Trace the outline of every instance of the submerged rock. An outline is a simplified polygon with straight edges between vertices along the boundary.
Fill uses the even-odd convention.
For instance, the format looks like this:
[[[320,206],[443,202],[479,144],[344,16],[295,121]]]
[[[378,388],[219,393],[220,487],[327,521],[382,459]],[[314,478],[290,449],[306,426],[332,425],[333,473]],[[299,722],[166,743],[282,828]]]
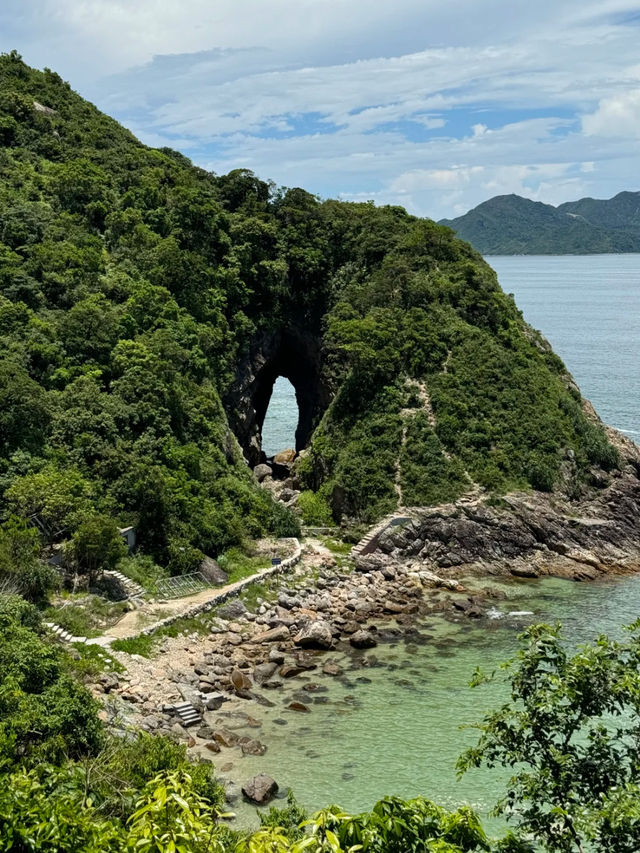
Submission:
[[[377,646],[377,640],[370,631],[364,630],[361,629],[355,632],[350,638],[350,643],[354,648],[361,649],[371,648]]]

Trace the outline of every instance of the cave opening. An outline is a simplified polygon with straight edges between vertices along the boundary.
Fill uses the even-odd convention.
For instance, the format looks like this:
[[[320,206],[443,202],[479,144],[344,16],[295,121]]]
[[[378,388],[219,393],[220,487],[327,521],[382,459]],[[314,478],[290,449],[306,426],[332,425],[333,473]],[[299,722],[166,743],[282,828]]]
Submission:
[[[275,380],[261,431],[261,444],[262,450],[268,458],[281,451],[292,448],[296,450],[296,432],[299,421],[299,411],[294,387],[286,377],[280,376]]]
[[[250,466],[254,467],[273,453],[290,448],[299,452],[308,445],[313,432],[329,403],[329,393],[323,378],[320,336],[312,331],[291,326],[264,334],[255,339],[246,357],[239,366],[233,388],[225,402],[230,422]],[[278,421],[278,404],[286,406],[287,439],[283,448],[281,438],[274,439],[272,417]],[[264,427],[272,398],[275,406],[274,412],[270,412],[266,433]]]

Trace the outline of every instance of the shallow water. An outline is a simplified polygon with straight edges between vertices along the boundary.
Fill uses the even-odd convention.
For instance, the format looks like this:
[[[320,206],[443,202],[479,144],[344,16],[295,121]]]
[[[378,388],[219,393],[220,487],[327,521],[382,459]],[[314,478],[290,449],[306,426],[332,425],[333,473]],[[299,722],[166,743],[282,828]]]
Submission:
[[[283,787],[291,786],[302,803],[312,810],[333,802],[353,811],[368,809],[386,793],[405,797],[424,795],[450,807],[469,802],[485,815],[501,794],[506,775],[499,771],[474,771],[457,781],[454,763],[462,750],[476,741],[476,732],[469,727],[508,696],[504,680],[474,690],[467,686],[477,666],[490,672],[517,650],[517,634],[529,623],[562,621],[572,644],[590,640],[598,633],[620,634],[621,626],[638,618],[640,607],[640,576],[590,583],[578,583],[556,579],[499,584],[509,597],[497,603],[490,619],[450,622],[436,616],[419,625],[425,643],[416,644],[412,638],[344,658],[345,676],[337,679],[312,672],[267,695],[277,704],[272,709],[254,708],[249,712],[263,721],[262,730],[251,733],[269,744],[266,756],[240,758],[230,776],[240,781],[258,772],[269,772]],[[285,710],[293,698],[311,707],[310,714]],[[308,692],[302,689],[305,683],[319,683],[323,692]],[[376,656],[378,665],[364,667],[358,662]]]
[[[491,670],[517,650],[517,634],[524,626],[541,621],[561,621],[573,644],[591,639],[600,632],[615,634],[640,615],[640,576],[581,584],[553,579],[507,583],[508,600],[498,602],[490,617],[476,622],[430,619],[420,628],[430,639],[424,644],[382,645],[360,657],[377,656],[380,666],[366,667],[356,664],[343,681],[311,673],[304,680],[319,682],[328,691],[310,694],[310,714],[283,710],[303,685],[302,678],[293,679],[285,693],[268,694],[277,707],[249,711],[264,722],[255,735],[269,744],[266,756],[238,759],[228,776],[240,782],[259,771],[269,772],[283,787],[291,786],[301,802],[312,810],[335,801],[349,810],[369,809],[384,794],[425,795],[451,807],[466,801],[485,813],[500,795],[505,776],[498,771],[474,771],[458,782],[454,763],[462,749],[477,738],[470,726],[507,696],[502,682],[472,690],[467,685],[477,666]],[[497,271],[504,291],[513,293],[526,319],[548,338],[604,420],[638,438],[640,428],[640,255],[486,258]],[[286,380],[277,381],[265,424],[264,438],[267,454],[292,445],[297,418],[294,391]],[[240,806],[241,819],[248,820],[249,810]],[[346,666],[352,667],[354,658],[349,655]]]

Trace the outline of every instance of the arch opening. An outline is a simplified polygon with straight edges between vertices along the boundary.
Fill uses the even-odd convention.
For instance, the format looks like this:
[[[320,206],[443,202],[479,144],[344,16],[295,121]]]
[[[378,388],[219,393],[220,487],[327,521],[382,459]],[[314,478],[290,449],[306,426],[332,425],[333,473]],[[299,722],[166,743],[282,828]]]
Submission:
[[[226,402],[229,421],[249,464],[254,467],[266,458],[262,432],[275,384],[278,379],[286,379],[294,389],[297,408],[297,420],[292,448],[299,452],[307,446],[314,429],[328,405],[329,394],[322,377],[320,343],[318,334],[296,328],[286,328],[263,336],[255,341],[236,374],[236,380]],[[276,448],[276,452],[288,448]]]
[[[296,450],[296,433],[299,421],[299,411],[294,387],[286,377],[280,376],[275,380],[263,423],[261,427],[261,445],[263,453],[269,458],[281,451],[292,448]]]

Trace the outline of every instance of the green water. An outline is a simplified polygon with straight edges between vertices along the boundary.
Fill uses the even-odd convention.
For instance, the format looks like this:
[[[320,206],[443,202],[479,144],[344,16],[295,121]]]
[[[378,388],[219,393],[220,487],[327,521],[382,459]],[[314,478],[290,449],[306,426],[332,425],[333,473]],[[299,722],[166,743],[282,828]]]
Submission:
[[[257,771],[269,772],[283,787],[291,786],[302,803],[313,809],[336,801],[349,810],[367,809],[384,794],[425,795],[449,806],[469,802],[485,813],[501,794],[504,777],[497,771],[475,771],[457,782],[454,766],[461,749],[475,741],[474,731],[460,727],[471,724],[506,697],[504,684],[472,690],[466,686],[477,665],[489,670],[516,652],[518,631],[536,621],[561,621],[572,642],[588,641],[602,631],[613,635],[640,616],[640,577],[581,584],[552,579],[508,584],[508,601],[500,603],[502,618],[452,624],[433,619],[420,628],[428,640],[415,648],[402,642],[374,649],[381,666],[363,668],[348,656],[345,680],[309,675],[328,691],[311,695],[327,704],[310,703],[311,714],[283,710],[303,682],[299,677],[282,692],[268,694],[277,707],[247,710],[262,720],[262,729],[250,732],[268,743],[268,752],[261,758],[234,758],[228,777],[241,782]],[[505,291],[513,293],[527,320],[547,335],[603,418],[636,438],[640,435],[640,255],[489,258]],[[272,453],[292,444],[297,412],[293,390],[287,382],[278,380],[264,428],[265,445]],[[513,616],[516,611],[533,611],[529,616]],[[243,821],[251,811],[239,808]]]
[[[285,689],[267,694],[276,707],[246,709],[262,721],[262,730],[251,732],[269,745],[265,756],[238,758],[227,777],[241,782],[258,772],[268,772],[284,787],[290,786],[304,805],[313,810],[333,802],[353,811],[368,809],[383,795],[427,796],[448,807],[468,802],[485,815],[501,794],[505,775],[499,771],[474,771],[457,781],[454,762],[463,748],[475,742],[476,733],[468,727],[507,697],[504,681],[472,690],[467,685],[477,665],[490,671],[516,651],[518,632],[532,622],[561,620],[572,643],[591,640],[600,631],[618,635],[622,627],[640,616],[640,576],[583,584],[553,579],[504,584],[508,598],[500,603],[492,618],[451,623],[439,617],[420,623],[421,644],[402,641],[382,645],[358,656],[344,655],[345,676],[337,679],[313,672],[293,680]],[[293,698],[305,701],[312,711],[305,714],[284,709]],[[301,691],[304,682],[320,684],[320,692]],[[361,661],[375,653],[377,666],[361,666]],[[246,820],[249,811],[240,809],[241,819]]]

